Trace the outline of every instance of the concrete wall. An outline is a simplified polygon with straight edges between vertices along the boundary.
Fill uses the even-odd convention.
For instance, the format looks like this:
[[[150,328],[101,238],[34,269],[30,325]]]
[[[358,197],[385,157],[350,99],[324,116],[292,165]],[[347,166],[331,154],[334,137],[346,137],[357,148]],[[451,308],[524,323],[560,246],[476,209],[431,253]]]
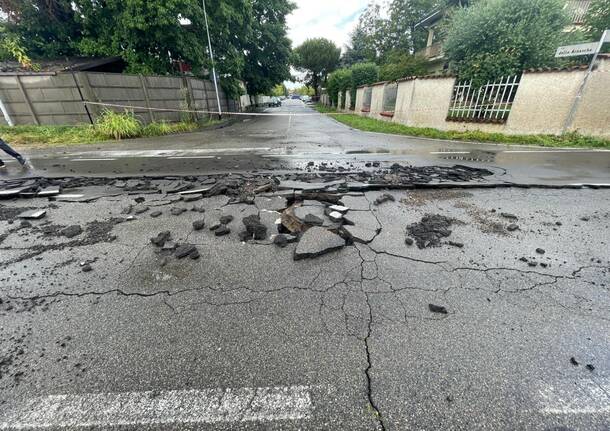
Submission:
[[[348,90],[345,94],[345,107],[344,111],[347,112],[351,112],[350,105],[351,107],[351,92]]]
[[[365,88],[358,88],[356,103],[356,114],[418,127],[428,127],[444,130],[454,130],[463,131],[474,130],[512,134],[561,134],[569,112],[586,72],[579,69],[575,70],[532,72],[524,72],[507,123],[501,124],[446,121],[456,78],[450,77],[441,77],[414,79],[399,82],[396,107],[393,118],[382,117],[384,94],[387,84],[383,83],[372,86],[371,114],[362,112]],[[586,135],[610,137],[610,56],[604,56],[591,76],[575,117],[574,123],[570,130]]]
[[[383,110],[383,105],[384,97],[385,83],[379,84],[372,87],[372,91],[370,112],[368,115],[369,117],[384,120],[388,119],[380,115]]]
[[[355,108],[355,113],[359,114],[360,115],[364,114],[362,111],[364,104],[364,93],[365,89],[366,88],[362,87],[357,89],[356,95]]]
[[[90,123],[84,101],[162,109],[171,111],[159,111],[137,108],[131,109],[144,124],[154,121],[178,121],[188,119],[200,119],[209,118],[207,113],[181,113],[177,110],[186,110],[217,111],[218,107],[214,86],[211,82],[187,77],[147,76],[101,73],[80,72],[73,74],[68,73],[54,74],[10,75],[0,75],[0,95],[6,106],[9,114],[15,124],[32,124],[53,125]],[[220,101],[223,112],[240,110],[240,102],[229,100],[220,89]],[[94,121],[107,108],[122,113],[125,108],[88,105],[89,113]],[[7,124],[4,118],[0,115],[0,124]]]

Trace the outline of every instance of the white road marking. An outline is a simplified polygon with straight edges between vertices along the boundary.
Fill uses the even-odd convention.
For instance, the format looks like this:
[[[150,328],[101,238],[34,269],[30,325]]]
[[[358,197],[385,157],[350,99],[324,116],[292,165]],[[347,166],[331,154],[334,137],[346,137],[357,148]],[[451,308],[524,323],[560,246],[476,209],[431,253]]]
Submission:
[[[118,160],[115,158],[78,158],[74,159],[69,160],[73,162],[86,161],[113,161]]]
[[[211,159],[216,158],[213,156],[176,156],[172,157],[167,157],[167,159]]]
[[[575,381],[571,380],[561,381],[554,385],[546,384],[541,387],[539,392],[542,406],[541,410],[542,414],[557,415],[596,414],[606,414],[610,413],[610,379],[596,378]]]
[[[116,158],[135,157],[167,157],[190,156],[194,156],[210,154],[217,154],[239,152],[266,152],[272,149],[269,147],[245,147],[243,148],[227,148],[203,149],[199,148],[179,150],[170,150],[166,149],[158,150],[127,150],[91,151],[71,153],[67,155],[73,157],[83,156]]]
[[[509,150],[505,150],[500,152],[507,153],[512,153],[516,154],[521,153],[526,154],[549,153],[597,153],[610,152],[610,150],[593,149],[589,150],[575,150],[568,149],[564,150]]]
[[[455,151],[457,152],[430,152],[430,154],[437,155],[437,154],[444,155],[461,154],[469,154],[472,152],[468,151],[459,152]]]
[[[310,419],[312,412],[310,386],[289,386],[285,387],[189,390],[67,395],[54,395],[29,399],[12,409],[4,405],[0,414],[0,430],[19,430],[53,428],[92,427],[112,428],[122,426],[236,423],[251,422],[292,421]]]

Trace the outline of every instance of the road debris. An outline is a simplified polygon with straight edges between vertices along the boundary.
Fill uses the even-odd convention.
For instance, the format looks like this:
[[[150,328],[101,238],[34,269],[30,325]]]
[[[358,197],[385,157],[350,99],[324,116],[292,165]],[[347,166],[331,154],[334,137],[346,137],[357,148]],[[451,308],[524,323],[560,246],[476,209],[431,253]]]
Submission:
[[[429,304],[429,308],[430,312],[434,313],[443,314],[448,314],[448,310],[444,306],[440,306],[432,304]]]
[[[179,244],[175,250],[174,252],[174,256],[178,259],[182,259],[188,256],[196,256],[195,259],[199,257],[199,253],[195,245],[189,244]]]
[[[250,215],[250,216],[243,218],[242,222],[245,226],[246,230],[240,234],[240,238],[242,241],[253,240],[262,240],[266,239],[267,235],[267,227],[261,223],[260,216],[256,215]]]
[[[395,197],[393,195],[389,194],[382,194],[381,196],[377,197],[373,204],[377,205],[377,206],[390,201],[393,202],[395,201]]]
[[[43,218],[46,214],[46,210],[30,210],[32,211],[27,211],[22,213],[18,215],[18,218],[25,219],[39,219]]]
[[[195,231],[199,231],[205,228],[205,220],[197,220],[192,223],[193,228]]]
[[[441,215],[433,214],[426,214],[420,222],[412,224],[407,227],[407,231],[410,237],[414,239],[417,245],[421,249],[432,247],[437,247],[441,244],[440,240],[450,236],[452,232],[449,228],[456,220]]]
[[[83,233],[83,228],[79,225],[74,225],[67,227],[60,232],[61,235],[66,237],[70,239],[75,237]]]
[[[312,227],[304,233],[299,242],[295,251],[294,260],[299,260],[309,258],[313,258],[343,248],[345,245],[345,240],[339,236],[321,227]]]

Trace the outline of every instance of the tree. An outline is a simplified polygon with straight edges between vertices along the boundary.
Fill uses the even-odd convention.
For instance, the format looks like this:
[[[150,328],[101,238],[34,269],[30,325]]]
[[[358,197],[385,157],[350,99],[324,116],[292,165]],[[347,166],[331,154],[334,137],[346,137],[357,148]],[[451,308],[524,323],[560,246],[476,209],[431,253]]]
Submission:
[[[287,97],[289,93],[287,87],[282,83],[280,84],[275,85],[271,91],[271,95],[276,97],[285,96]]]
[[[81,35],[81,26],[78,24],[71,0],[0,0],[0,10],[7,15],[5,27],[8,39],[19,40],[24,50],[34,58],[54,58],[75,55],[77,51],[76,44]]]
[[[514,75],[527,68],[534,68],[553,65],[555,61],[554,57],[557,47],[567,42],[568,34],[563,31],[569,21],[563,9],[562,0],[481,0],[468,8],[457,9],[448,24],[444,49],[453,69],[457,71],[461,79],[473,79],[476,85],[482,85],[488,80],[494,80],[502,76]]]
[[[307,81],[315,90],[317,96],[320,83],[326,82],[328,74],[335,70],[339,63],[341,51],[331,40],[321,38],[307,40],[301,45],[294,50],[294,55],[293,60],[295,67],[303,71],[307,72]]]
[[[588,12],[585,18],[585,27],[589,37],[593,40],[599,40],[604,30],[610,29],[610,0],[597,0],[592,3]]]
[[[357,91],[358,86],[375,83],[379,80],[379,67],[373,63],[360,63],[351,67],[351,86],[350,90],[351,94],[351,104],[350,108],[354,109]]]
[[[350,69],[343,68],[335,71],[329,75],[327,89],[328,94],[331,100],[333,105],[338,106],[338,98],[340,93],[345,93],[351,87],[352,81],[352,73]]]
[[[427,36],[427,31],[422,28],[416,28],[416,25],[429,15],[436,8],[441,6],[442,0],[392,0],[389,6],[389,18],[385,34],[386,41],[385,46],[385,52],[388,53],[394,50],[401,50],[404,52],[412,54],[426,46]]]
[[[291,41],[287,37],[286,17],[295,9],[295,4],[287,0],[253,0],[254,19],[252,25],[252,35],[247,39],[245,48],[247,59],[243,76],[249,93],[253,95],[267,93],[277,84],[290,78]]]
[[[376,62],[384,48],[385,42],[385,36],[386,22],[381,16],[380,6],[372,2],[365,10],[359,18],[358,24],[350,35],[350,42],[342,60],[344,66],[349,66],[361,62]]]
[[[411,55],[401,51],[393,51],[388,57],[387,61],[380,69],[380,79],[384,81],[395,81],[402,78],[423,75],[427,73],[427,67],[428,63],[426,59],[417,55]]]

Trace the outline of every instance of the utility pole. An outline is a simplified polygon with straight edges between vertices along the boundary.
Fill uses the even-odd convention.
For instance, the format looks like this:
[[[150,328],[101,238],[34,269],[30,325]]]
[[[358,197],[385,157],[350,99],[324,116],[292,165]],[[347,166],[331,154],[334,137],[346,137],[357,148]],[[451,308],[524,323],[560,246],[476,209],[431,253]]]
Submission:
[[[219,95],[217,79],[214,60],[210,36],[208,20],[206,8],[205,0],[202,0],[202,4],[203,8],[207,35],[209,52],[212,65],[212,72],[216,95],[219,117],[219,119],[222,119],[222,112]]]
[[[563,133],[567,133],[572,126],[582,98],[588,82],[603,46],[604,42],[610,42],[610,30],[605,30],[602,35],[601,39],[598,43],[588,44],[591,45],[596,45],[593,57],[583,80],[579,88],[576,96],[568,115],[563,128]]]

